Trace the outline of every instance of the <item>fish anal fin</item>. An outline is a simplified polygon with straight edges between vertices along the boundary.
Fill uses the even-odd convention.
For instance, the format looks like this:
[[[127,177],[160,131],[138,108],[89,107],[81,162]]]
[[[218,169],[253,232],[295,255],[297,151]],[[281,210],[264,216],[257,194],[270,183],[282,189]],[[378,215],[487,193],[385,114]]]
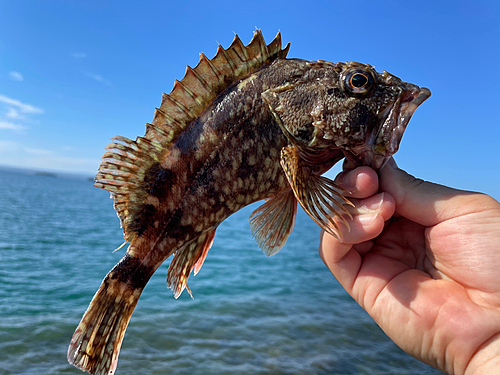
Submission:
[[[297,209],[297,200],[294,195],[292,189],[288,189],[269,199],[252,213],[250,217],[250,225],[252,233],[256,241],[259,246],[267,256],[272,256],[279,252],[285,244],[294,227]]]
[[[194,266],[194,275],[196,276],[201,269],[202,265],[203,265],[208,253],[209,249],[212,247],[215,235],[215,230],[211,230],[213,231],[207,232],[207,236],[205,240],[202,245],[202,251],[200,256],[196,262]]]
[[[350,212],[346,209],[345,205],[354,205],[344,197],[344,190],[339,187],[335,182],[323,176],[316,174],[301,160],[299,149],[294,146],[289,146],[282,149],[281,154],[281,164],[284,171],[296,198],[304,210],[322,229],[336,237],[341,239],[342,235],[339,225],[337,222],[339,220],[349,228],[349,224],[344,216],[352,218]]]
[[[169,267],[167,275],[167,285],[173,292],[175,298],[178,298],[186,287],[189,276],[193,268],[196,276],[202,266],[209,250],[212,246],[216,230],[216,227],[200,235],[197,239],[186,244],[177,251]]]

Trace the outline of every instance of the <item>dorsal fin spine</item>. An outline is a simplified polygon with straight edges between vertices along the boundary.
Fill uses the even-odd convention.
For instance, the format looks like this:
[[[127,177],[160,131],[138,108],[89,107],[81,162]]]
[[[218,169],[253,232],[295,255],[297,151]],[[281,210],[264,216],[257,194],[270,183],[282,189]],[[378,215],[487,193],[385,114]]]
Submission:
[[[160,127],[153,124],[148,123],[146,126],[149,129],[151,129],[158,133],[161,136],[166,138],[167,136],[168,138],[168,131],[166,131]]]
[[[196,100],[196,97],[192,91],[180,81],[176,80],[175,79],[174,88],[177,86],[181,88],[183,92],[187,94],[191,99]]]
[[[114,176],[124,179],[123,182],[126,179],[132,178],[136,175],[122,169],[111,168],[108,164],[108,168],[106,169],[101,170],[102,175],[103,174],[108,174],[107,178],[111,178]]]
[[[192,114],[190,110],[180,102],[175,99],[170,95],[168,95],[167,98],[173,103],[183,112],[187,115],[185,116],[191,116]]]
[[[219,56],[223,57],[224,59],[230,67],[234,75],[236,73],[236,69],[235,64],[232,58],[231,57],[221,45],[219,44],[218,48],[217,53],[214,59],[218,57]]]
[[[156,108],[155,111],[154,118],[151,124],[154,126],[162,128],[166,129],[164,130],[166,131],[169,127],[167,121],[165,112],[160,108]]]
[[[216,93],[220,92],[224,82],[224,78],[208,58],[202,53],[200,56],[200,61],[194,69],[200,76],[204,77],[206,84],[207,82],[209,97],[211,97],[211,93]],[[210,101],[214,99],[212,97],[210,100]]]
[[[253,37],[246,49],[250,52],[249,53],[250,57],[255,59],[261,63],[265,61],[268,56],[267,49],[264,49],[263,45],[265,45],[265,43],[263,39],[262,33],[256,32]]]
[[[104,158],[102,159],[102,163],[107,163],[107,165],[114,165],[121,168],[127,168],[132,170],[136,170],[140,168],[141,167],[136,166],[131,160],[119,160],[115,157],[116,158]]]
[[[102,161],[107,158],[114,159],[120,162],[126,161],[127,162],[129,161],[133,163],[137,161],[138,158],[123,151],[118,149],[113,149],[113,151],[107,151],[103,156]]]
[[[239,37],[238,35],[235,35],[233,42],[229,48],[227,49],[230,50],[232,46],[233,47],[236,54],[238,54],[239,57],[242,63],[249,59],[249,55],[247,50],[243,43]],[[238,49],[242,54],[244,56],[239,56]]]
[[[170,135],[173,129],[173,124],[177,123],[176,122],[176,119],[172,116],[167,113],[164,112],[161,108],[157,108],[155,111],[155,115],[152,124],[155,127],[160,128],[165,131],[166,135]]]
[[[278,50],[279,51],[281,50],[281,46],[282,42],[281,39],[281,35],[279,32],[274,39],[268,46],[266,46],[270,55],[272,53],[270,51]]]
[[[176,118],[175,113],[177,113],[180,118],[183,122],[187,119],[191,117],[191,113],[185,106],[178,102],[170,95],[164,94],[163,97],[162,103],[160,108],[163,110],[165,114],[172,112],[172,118],[174,119]]]
[[[135,165],[130,163],[122,162],[117,163],[114,159],[107,159],[106,161],[109,169],[117,169],[125,171],[136,171],[140,168],[139,167]]]
[[[106,149],[111,150],[117,149],[129,154],[132,155],[137,151],[137,148],[122,144],[113,142],[106,147]]]
[[[277,58],[280,59],[285,59],[287,55],[291,45],[289,41],[283,50],[282,48],[279,52],[278,50]],[[281,47],[281,43],[280,41],[280,45]]]
[[[182,81],[188,80],[188,74],[192,75],[200,84],[203,89],[203,90],[207,91],[207,87],[209,86],[206,82],[196,71],[196,70],[187,65],[185,75]]]
[[[218,83],[221,83],[221,80],[223,80],[223,76],[222,76],[220,71],[215,67],[211,60],[207,58],[205,54],[201,53],[203,54],[200,54],[200,59],[201,60],[209,66],[212,72],[216,78]],[[200,61],[200,65],[202,62]]]

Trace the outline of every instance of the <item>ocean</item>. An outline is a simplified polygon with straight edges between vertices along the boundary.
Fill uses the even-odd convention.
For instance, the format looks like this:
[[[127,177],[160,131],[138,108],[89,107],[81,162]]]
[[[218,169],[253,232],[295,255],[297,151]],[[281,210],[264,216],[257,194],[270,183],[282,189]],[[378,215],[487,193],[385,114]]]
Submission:
[[[116,374],[409,374],[443,374],[412,358],[397,347],[339,285],[318,256],[319,229],[301,210],[298,214],[295,230],[280,253],[268,258],[259,250],[250,233],[248,216],[258,205],[252,205],[233,215],[218,228],[213,246],[200,273],[188,281],[195,299],[185,291],[177,301],[165,284],[169,260],[157,271],[143,292],[125,336]],[[122,233],[108,193],[94,187],[87,178],[65,177],[0,170],[0,374],[84,374],[66,362],[67,348],[74,330],[105,275],[122,258],[126,247],[113,252],[123,241]]]

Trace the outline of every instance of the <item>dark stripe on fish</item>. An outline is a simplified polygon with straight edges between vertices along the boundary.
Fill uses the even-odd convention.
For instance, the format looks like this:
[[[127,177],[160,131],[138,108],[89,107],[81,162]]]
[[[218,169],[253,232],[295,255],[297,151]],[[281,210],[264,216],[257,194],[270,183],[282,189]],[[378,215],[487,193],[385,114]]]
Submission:
[[[117,265],[112,269],[107,278],[118,281],[119,282],[128,284],[132,289],[140,289],[144,288],[156,269],[153,267],[144,265],[139,258],[130,256],[127,252]]]
[[[146,230],[154,221],[157,216],[157,209],[151,204],[144,204],[141,209],[136,216],[135,220],[130,224],[130,230],[137,233],[138,236],[141,236]]]
[[[178,180],[177,175],[171,170],[163,168],[160,163],[156,163],[146,172],[144,180],[147,185],[149,189],[149,194],[159,199],[166,199],[170,193],[173,186],[177,184]]]

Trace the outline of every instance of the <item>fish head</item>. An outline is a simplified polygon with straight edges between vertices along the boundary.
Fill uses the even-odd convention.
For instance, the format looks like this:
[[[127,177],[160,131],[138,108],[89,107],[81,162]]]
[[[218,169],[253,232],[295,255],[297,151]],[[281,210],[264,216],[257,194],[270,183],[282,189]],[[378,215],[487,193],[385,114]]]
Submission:
[[[417,107],[430,97],[430,90],[403,81],[399,78],[385,71],[378,73],[369,65],[351,62],[342,65],[338,83],[342,91],[338,98],[325,99],[325,114],[327,125],[323,135],[324,139],[333,139],[336,146],[342,149],[345,156],[352,166],[367,165],[378,170],[391,156],[397,152],[403,135],[410,120]],[[343,116],[336,116],[336,112],[342,112]]]
[[[308,151],[341,150],[351,166],[366,165],[379,170],[389,158],[398,150],[401,139],[410,119],[417,107],[425,101],[431,94],[429,90],[404,81],[385,71],[378,73],[371,65],[354,62],[340,63],[335,64],[323,61],[309,63],[310,69],[305,71],[295,82],[263,95],[274,113],[291,142]]]

